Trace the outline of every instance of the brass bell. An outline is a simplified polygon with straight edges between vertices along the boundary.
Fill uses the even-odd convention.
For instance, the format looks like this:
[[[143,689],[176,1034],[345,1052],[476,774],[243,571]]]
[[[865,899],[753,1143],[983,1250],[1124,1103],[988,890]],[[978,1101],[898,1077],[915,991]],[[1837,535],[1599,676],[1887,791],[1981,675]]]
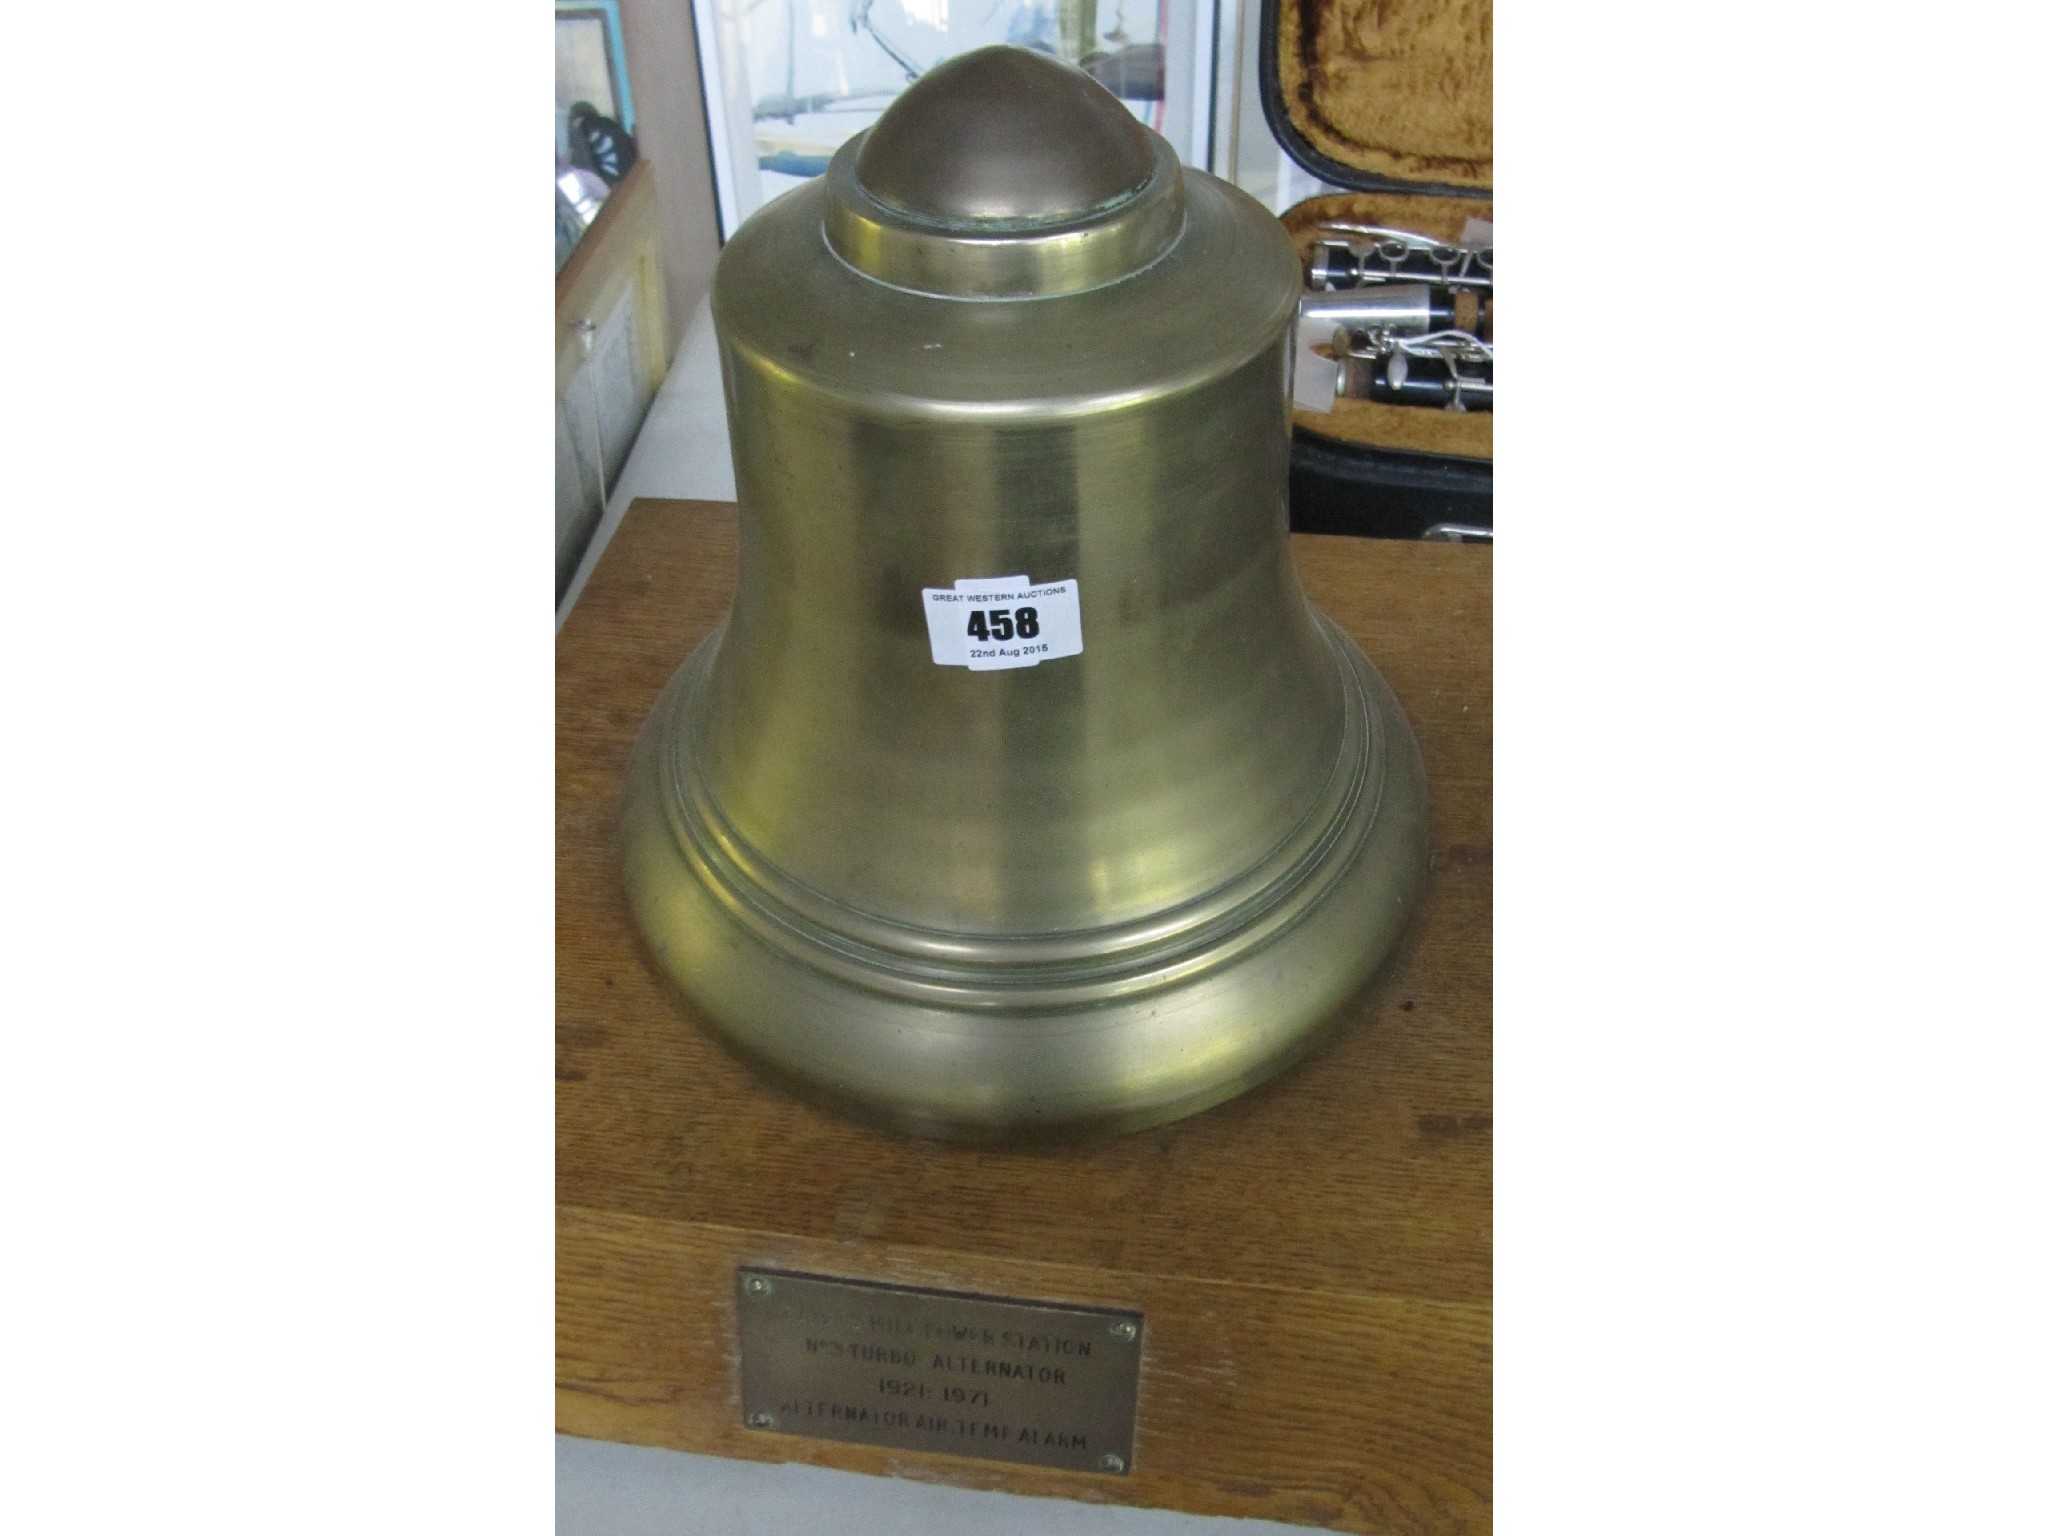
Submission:
[[[723,251],[712,289],[737,480],[741,560],[732,613],[666,686],[633,754],[623,833],[626,890],[655,962],[711,1027],[766,1072],[810,1095],[912,1132],[967,1137],[1143,1127],[1192,1113],[1245,1090],[1303,1055],[1387,956],[1414,904],[1426,859],[1423,773],[1409,726],[1373,665],[1303,598],[1287,547],[1288,380],[1300,268],[1278,221],[1237,189],[1192,169],[1083,72],[1021,48],[995,47],[957,57],[920,78],[816,180],[762,208]]]

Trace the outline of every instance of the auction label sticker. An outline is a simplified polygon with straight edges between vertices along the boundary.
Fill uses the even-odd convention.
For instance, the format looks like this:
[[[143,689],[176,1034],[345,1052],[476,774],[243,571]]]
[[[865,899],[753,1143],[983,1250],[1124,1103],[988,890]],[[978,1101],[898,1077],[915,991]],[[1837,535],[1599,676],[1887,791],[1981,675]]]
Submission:
[[[1040,583],[1021,576],[957,580],[951,588],[922,588],[933,662],[981,671],[1035,666],[1041,661],[1077,655],[1083,648],[1077,579]]]
[[[1144,1320],[1140,1312],[970,1295],[743,1266],[737,1269],[742,1421],[749,1429],[1117,1475],[1131,1470]]]

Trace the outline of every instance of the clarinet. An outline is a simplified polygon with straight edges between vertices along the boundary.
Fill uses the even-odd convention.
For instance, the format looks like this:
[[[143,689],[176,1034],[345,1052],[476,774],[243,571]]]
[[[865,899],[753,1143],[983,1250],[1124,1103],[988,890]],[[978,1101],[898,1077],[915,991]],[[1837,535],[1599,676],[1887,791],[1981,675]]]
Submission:
[[[1407,231],[1337,222],[1319,225],[1318,234],[1333,234],[1342,238],[1318,240],[1313,249],[1309,273],[1309,288],[1322,291],[1346,290],[1378,283],[1421,281],[1446,286],[1490,293],[1493,286],[1493,246],[1472,247],[1441,241]]]
[[[1453,412],[1493,411],[1493,363],[1490,345],[1462,332],[1448,331],[1410,339],[1340,332],[1337,345],[1340,364],[1338,394],[1350,398],[1365,398],[1389,404],[1432,407]]]
[[[1410,232],[1362,225],[1327,223],[1317,233],[1343,237],[1316,241],[1300,315],[1334,327],[1333,356],[1339,366],[1338,396],[1456,413],[1493,410],[1493,304],[1492,247],[1460,246]]]

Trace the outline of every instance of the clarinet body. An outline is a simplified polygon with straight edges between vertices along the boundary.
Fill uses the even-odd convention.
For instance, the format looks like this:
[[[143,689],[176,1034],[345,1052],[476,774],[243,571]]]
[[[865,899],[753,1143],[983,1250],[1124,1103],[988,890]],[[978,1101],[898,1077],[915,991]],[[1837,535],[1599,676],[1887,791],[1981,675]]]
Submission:
[[[1339,367],[1338,396],[1388,404],[1460,412],[1493,410],[1493,247],[1452,244],[1403,230],[1330,222],[1313,248],[1301,310],[1302,318],[1334,327],[1333,356]]]

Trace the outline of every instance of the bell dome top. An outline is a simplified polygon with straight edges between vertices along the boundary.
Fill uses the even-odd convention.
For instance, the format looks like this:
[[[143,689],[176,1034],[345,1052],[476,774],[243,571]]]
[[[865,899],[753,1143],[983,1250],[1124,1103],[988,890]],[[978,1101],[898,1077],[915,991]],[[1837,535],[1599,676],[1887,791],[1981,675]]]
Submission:
[[[891,286],[948,298],[1041,298],[1098,287],[1141,270],[1171,248],[1182,232],[1185,204],[1179,161],[1170,146],[1135,118],[1114,95],[1080,70],[1033,50],[997,45],[958,56],[926,73],[892,103],[873,127],[841,147],[828,168],[824,232],[828,245],[849,267]]]
[[[924,75],[903,93],[864,137],[855,159],[854,172],[867,193],[891,209],[923,222],[957,226],[1065,223],[1108,209],[1138,193],[1154,175],[1152,136],[1113,95],[1086,74],[1037,51],[998,45],[955,57]]]

